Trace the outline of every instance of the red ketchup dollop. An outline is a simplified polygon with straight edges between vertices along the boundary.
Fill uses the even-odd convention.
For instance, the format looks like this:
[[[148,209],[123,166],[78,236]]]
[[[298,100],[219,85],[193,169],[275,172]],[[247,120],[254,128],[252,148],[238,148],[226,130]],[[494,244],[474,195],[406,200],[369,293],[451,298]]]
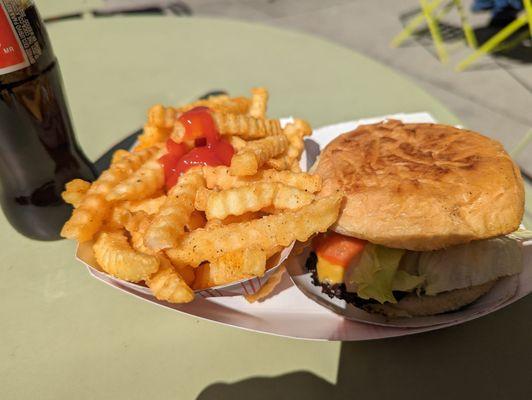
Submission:
[[[218,166],[222,165],[229,166],[234,153],[234,149],[230,143],[221,138],[210,112],[210,109],[206,107],[196,107],[181,115],[179,119],[185,128],[184,142],[189,143],[195,143],[191,150],[185,143],[176,143],[172,139],[168,139],[166,144],[168,152],[158,160],[163,164],[165,176],[165,180],[167,191],[177,183],[179,176],[191,168],[197,166]]]

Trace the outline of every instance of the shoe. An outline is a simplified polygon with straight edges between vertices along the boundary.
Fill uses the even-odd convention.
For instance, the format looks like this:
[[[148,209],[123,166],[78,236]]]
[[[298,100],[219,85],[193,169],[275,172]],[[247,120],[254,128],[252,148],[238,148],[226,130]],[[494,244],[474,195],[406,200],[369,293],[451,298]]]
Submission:
[[[488,25],[489,27],[493,27],[502,28],[506,26],[512,22],[517,18],[519,11],[511,7],[507,7],[493,15]]]

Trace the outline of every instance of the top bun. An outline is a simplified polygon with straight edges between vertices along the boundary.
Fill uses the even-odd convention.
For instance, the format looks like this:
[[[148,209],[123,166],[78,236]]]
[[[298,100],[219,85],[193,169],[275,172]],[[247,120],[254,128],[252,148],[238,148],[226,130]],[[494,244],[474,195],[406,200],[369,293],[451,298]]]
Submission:
[[[326,146],[314,171],[323,178],[323,189],[320,195],[341,191],[346,197],[339,219],[332,229],[340,233],[390,247],[421,251],[434,250],[471,241],[510,233],[518,228],[524,212],[524,189],[520,171],[500,143],[474,132],[438,124],[405,124],[393,119],[383,123],[361,126],[354,131],[343,134]]]

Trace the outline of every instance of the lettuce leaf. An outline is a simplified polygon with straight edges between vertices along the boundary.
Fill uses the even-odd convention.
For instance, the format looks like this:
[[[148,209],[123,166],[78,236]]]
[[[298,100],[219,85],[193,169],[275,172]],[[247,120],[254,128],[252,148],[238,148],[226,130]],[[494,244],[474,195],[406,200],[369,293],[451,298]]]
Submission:
[[[366,246],[357,265],[350,266],[346,274],[345,284],[348,291],[353,292],[363,299],[374,299],[382,303],[386,302],[397,303],[392,291],[410,291],[419,287],[426,295],[435,295],[442,292],[478,285],[505,276],[513,275],[521,272],[523,268],[522,252],[520,242],[532,237],[532,231],[520,230],[510,235],[476,241],[435,251],[417,252],[389,248],[369,243]]]
[[[502,236],[495,238],[475,241],[465,244],[453,246],[446,249],[421,253],[418,266],[419,274],[425,277],[426,281],[423,287],[426,295],[433,295],[443,292],[482,284],[497,278],[516,274],[521,272],[523,268],[522,251],[518,241],[509,237]]]
[[[393,279],[392,286],[392,290],[397,291],[402,291],[409,292],[423,284],[425,280],[425,276],[420,276],[412,275],[402,270],[398,270],[395,275]]]
[[[348,273],[346,284],[347,290],[351,292],[356,292],[358,296],[364,299],[374,299],[382,303],[386,302],[395,303],[397,302],[393,295],[394,279],[399,266],[400,261],[405,251],[401,249],[394,249],[368,243],[362,253],[359,262]],[[402,287],[411,286],[413,283],[408,272],[400,275],[399,280],[396,284]]]

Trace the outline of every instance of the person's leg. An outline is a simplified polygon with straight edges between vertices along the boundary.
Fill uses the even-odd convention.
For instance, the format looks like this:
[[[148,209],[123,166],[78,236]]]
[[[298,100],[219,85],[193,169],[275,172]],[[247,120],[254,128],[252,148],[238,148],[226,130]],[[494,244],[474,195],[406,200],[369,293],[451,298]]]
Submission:
[[[495,0],[494,5],[492,18],[489,24],[490,26],[499,27],[503,27],[515,20],[519,12],[522,8],[522,4],[521,0]]]
[[[474,12],[479,12],[493,9],[494,5],[494,0],[474,0],[473,5],[472,3],[471,10]]]
[[[523,9],[523,0],[508,0],[509,5],[519,11]]]

